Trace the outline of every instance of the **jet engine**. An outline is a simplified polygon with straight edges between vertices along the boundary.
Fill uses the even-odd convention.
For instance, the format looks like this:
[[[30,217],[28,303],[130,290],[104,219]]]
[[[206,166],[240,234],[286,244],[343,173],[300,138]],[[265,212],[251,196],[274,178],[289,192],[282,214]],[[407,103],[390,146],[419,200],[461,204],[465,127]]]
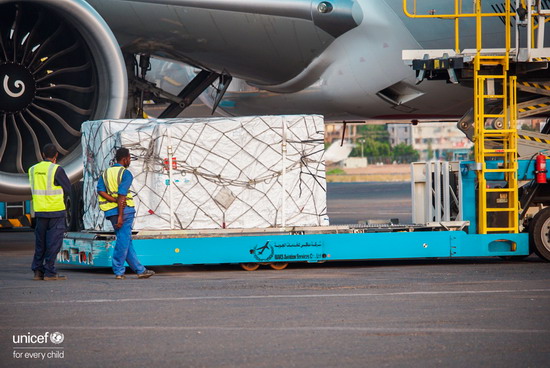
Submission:
[[[124,117],[127,98],[127,75],[124,59],[116,39],[106,23],[96,11],[83,0],[38,0],[12,1],[0,0],[0,200],[15,200],[28,198],[31,193],[27,173],[30,166],[41,160],[41,149],[45,143],[53,143],[60,153],[60,161],[72,182],[81,178],[82,166],[80,139],[80,125],[87,120]]]

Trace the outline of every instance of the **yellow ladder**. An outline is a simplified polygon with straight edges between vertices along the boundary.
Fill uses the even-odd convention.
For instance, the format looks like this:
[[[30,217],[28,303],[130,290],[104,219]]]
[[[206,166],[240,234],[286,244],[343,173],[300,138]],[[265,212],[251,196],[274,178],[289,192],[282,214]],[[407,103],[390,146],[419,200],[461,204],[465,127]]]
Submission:
[[[494,233],[518,233],[518,213],[517,154],[517,127],[516,76],[508,77],[508,55],[500,56],[485,56],[478,53],[474,61],[474,75],[475,161],[477,165],[478,193],[478,226],[477,233],[481,234]],[[507,212],[505,224],[490,224],[490,218],[497,219],[498,213]],[[485,111],[489,100],[498,106],[498,114]],[[488,121],[498,119],[501,123],[499,129],[492,128]],[[492,164],[488,169],[488,161],[500,160],[498,165]],[[495,91],[489,90],[488,85],[495,85]],[[487,74],[485,67],[489,67],[492,74]],[[496,92],[498,86],[502,86],[500,91]]]
[[[408,11],[407,0],[403,0],[403,11],[409,18],[437,18],[454,20],[455,36],[455,53],[460,54],[459,20],[465,18],[475,19],[476,27],[476,52],[474,58],[474,134],[475,156],[478,184],[478,209],[477,234],[498,233],[518,233],[518,226],[517,141],[517,110],[516,91],[517,87],[516,76],[508,77],[511,45],[511,17],[517,15],[510,12],[512,0],[504,0],[504,8],[502,13],[482,13],[482,0],[473,0],[473,8],[471,13],[463,12],[463,0],[454,0],[454,12],[450,14],[417,14],[417,5],[415,0],[413,6],[413,14]],[[498,16],[504,18],[504,49],[483,50],[482,46],[483,30],[483,18]],[[501,224],[490,223],[489,219],[495,219],[499,213],[507,213],[506,220]],[[534,15],[532,10],[534,0],[521,1],[523,5],[527,4],[529,22]],[[499,113],[485,112],[490,102],[499,105],[495,110]],[[501,124],[494,124],[498,129],[486,126],[490,120],[498,120]],[[516,34],[518,34],[519,23],[515,22]],[[499,164],[489,163],[498,159]],[[516,41],[516,53],[520,43]],[[533,55],[528,55],[527,62]]]

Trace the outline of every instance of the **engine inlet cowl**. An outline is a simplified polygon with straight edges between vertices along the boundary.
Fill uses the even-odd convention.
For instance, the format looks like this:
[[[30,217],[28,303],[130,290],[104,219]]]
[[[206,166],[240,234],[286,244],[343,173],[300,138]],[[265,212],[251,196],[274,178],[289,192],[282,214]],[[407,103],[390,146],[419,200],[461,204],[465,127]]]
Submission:
[[[126,103],[127,85],[125,63],[116,39],[103,19],[89,4],[82,0],[44,0],[10,1],[0,0],[0,200],[11,200],[22,199],[31,195],[27,172],[30,167],[42,159],[41,148],[47,143],[54,143],[61,155],[59,162],[73,182],[79,180],[82,174],[82,165],[80,139],[80,125],[87,120],[123,117]]]

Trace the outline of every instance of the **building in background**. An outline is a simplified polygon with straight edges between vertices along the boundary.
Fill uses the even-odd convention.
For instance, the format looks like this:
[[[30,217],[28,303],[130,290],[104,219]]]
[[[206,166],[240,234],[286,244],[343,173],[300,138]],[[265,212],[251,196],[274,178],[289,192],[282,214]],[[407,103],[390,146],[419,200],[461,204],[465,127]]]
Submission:
[[[341,141],[344,135],[344,142],[358,146],[365,142],[360,127],[364,125],[385,125],[389,134],[389,144],[392,148],[400,144],[409,145],[418,152],[420,161],[437,160],[447,160],[451,161],[472,159],[472,150],[473,144],[456,126],[456,122],[420,122],[414,125],[407,121],[399,122],[377,121],[366,121],[362,122],[346,122],[345,133],[343,122],[333,123],[326,123],[325,128],[325,143],[330,144]],[[517,128],[536,131],[540,131],[546,122],[545,119],[522,119],[518,121]],[[356,152],[351,155],[359,156]]]
[[[368,121],[363,122],[350,122],[346,123],[345,134],[343,122],[325,124],[325,143],[330,144],[341,141],[344,134],[344,142],[359,145],[363,137],[359,131],[359,127],[363,125],[385,125],[389,135],[389,144],[392,148],[399,144],[410,145],[420,154],[419,160],[423,161],[430,160],[459,160],[468,159],[473,145],[463,133],[456,127],[456,123],[452,122],[421,122],[416,125],[406,122]]]
[[[473,143],[456,127],[456,123],[452,122],[421,122],[416,125],[412,125],[408,123],[388,123],[387,126],[390,137],[390,144],[392,147],[402,143],[410,145],[419,152],[421,161],[434,160],[457,160],[468,159]]]
[[[387,129],[391,138],[389,142],[392,148],[393,147],[399,144],[412,145],[412,138],[411,131],[414,126],[409,123],[387,123]]]

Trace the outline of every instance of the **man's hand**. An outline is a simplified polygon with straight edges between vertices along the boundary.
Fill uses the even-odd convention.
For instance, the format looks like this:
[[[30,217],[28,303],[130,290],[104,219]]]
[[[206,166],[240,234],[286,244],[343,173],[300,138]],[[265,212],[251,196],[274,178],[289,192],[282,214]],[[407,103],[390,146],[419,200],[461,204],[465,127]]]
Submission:
[[[123,223],[123,218],[124,208],[126,205],[126,196],[124,195],[120,195],[117,197],[118,211],[118,221],[116,227],[118,229],[120,229],[122,227]]]
[[[116,201],[118,205],[119,208],[123,208],[126,207],[127,203],[127,197],[123,195],[119,195],[116,199]]]
[[[119,214],[117,224],[114,226],[118,229],[120,229],[123,225],[123,215],[121,214]]]

